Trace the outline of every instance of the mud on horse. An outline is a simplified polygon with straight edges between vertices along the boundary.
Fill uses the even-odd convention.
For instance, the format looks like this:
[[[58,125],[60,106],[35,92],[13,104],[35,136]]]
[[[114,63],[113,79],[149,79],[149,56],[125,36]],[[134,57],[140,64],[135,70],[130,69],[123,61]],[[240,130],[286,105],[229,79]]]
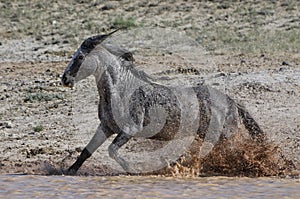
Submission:
[[[237,132],[238,125],[244,125],[248,131],[253,140],[260,141],[264,140],[265,135],[257,123],[245,109],[228,96],[206,85],[189,86],[181,85],[173,89],[157,82],[145,73],[135,68],[133,56],[130,52],[120,47],[102,43],[116,30],[108,34],[93,36],[84,41],[75,53],[65,70],[62,76],[62,85],[69,87],[73,87],[75,83],[91,75],[95,77],[100,98],[98,108],[98,115],[101,122],[97,128],[96,132],[90,141],[85,147],[76,161],[65,173],[75,174],[82,165],[86,159],[90,157],[105,140],[114,134],[118,134],[108,148],[109,156],[119,163],[125,171],[130,173],[135,171],[134,165],[130,165],[117,151],[133,137],[141,137],[160,140],[170,140],[175,138],[176,134],[180,134],[181,124],[183,120],[187,120],[186,124],[189,123],[197,127],[193,133],[197,134],[203,139],[210,133],[209,137],[228,137]],[[189,106],[182,106],[183,101],[190,104]],[[162,123],[158,124],[161,118],[164,119]],[[162,118],[160,112],[164,113]],[[188,96],[190,94],[194,96]]]

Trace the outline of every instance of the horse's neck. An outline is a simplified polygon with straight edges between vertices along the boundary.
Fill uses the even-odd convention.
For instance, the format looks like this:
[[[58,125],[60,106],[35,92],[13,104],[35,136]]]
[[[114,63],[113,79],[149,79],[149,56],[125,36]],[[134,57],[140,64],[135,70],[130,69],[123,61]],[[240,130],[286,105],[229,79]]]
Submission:
[[[128,84],[133,84],[138,81],[139,81],[137,77],[133,74],[129,68],[131,66],[125,66],[120,59],[109,53],[105,53],[99,56],[99,58],[101,58],[100,62],[103,67],[102,70],[102,73],[98,72],[102,69],[97,70],[95,76],[96,80],[98,89],[98,91],[105,89],[108,89],[112,91],[119,92],[126,92],[126,90],[124,89],[120,89],[120,87],[124,87],[124,88],[128,87]]]

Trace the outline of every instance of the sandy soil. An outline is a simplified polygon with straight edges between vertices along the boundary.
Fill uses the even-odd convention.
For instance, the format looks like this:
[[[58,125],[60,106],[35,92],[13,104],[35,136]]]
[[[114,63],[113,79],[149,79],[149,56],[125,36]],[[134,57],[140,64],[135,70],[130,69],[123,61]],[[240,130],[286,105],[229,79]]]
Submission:
[[[191,1],[176,1],[169,3],[156,1],[152,3],[145,1],[113,1],[106,3],[98,2],[70,1],[63,2],[52,1],[15,1],[11,3],[0,2],[1,23],[0,34],[3,39],[0,44],[0,173],[23,173],[46,174],[50,167],[66,168],[74,161],[93,134],[97,124],[96,107],[97,97],[92,78],[80,82],[73,90],[61,86],[60,77],[72,54],[82,40],[91,35],[107,31],[122,25],[130,26],[129,30],[124,31],[115,36],[111,40],[133,51],[137,67],[157,77],[168,77],[182,79],[193,83],[204,82],[226,93],[245,105],[267,134],[269,140],[279,146],[286,159],[290,161],[300,170],[300,80],[299,1],[268,1],[264,2],[256,1],[239,2],[205,1],[196,3]],[[106,171],[117,173],[121,168],[107,156],[108,140],[83,166],[80,174],[107,174]],[[187,74],[178,68],[193,68]],[[144,141],[136,140],[132,145]]]

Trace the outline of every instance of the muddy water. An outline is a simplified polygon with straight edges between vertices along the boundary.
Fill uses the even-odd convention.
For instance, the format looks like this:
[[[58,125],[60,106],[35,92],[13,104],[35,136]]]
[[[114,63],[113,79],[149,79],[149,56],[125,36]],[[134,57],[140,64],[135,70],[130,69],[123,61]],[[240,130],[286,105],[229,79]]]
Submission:
[[[155,177],[145,177],[119,176],[115,177],[83,176],[43,176],[21,175],[1,175],[0,182],[0,198],[96,198],[174,198],[263,198],[300,198],[300,179],[260,178],[237,178],[221,177],[189,178]]]

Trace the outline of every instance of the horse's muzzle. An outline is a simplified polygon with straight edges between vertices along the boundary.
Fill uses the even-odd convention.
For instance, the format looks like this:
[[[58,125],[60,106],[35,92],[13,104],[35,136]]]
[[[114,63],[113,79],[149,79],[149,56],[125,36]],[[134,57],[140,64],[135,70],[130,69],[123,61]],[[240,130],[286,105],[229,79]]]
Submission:
[[[62,85],[66,87],[71,87],[71,89],[74,85],[74,78],[73,78],[68,75],[67,75],[64,73],[61,79]]]

